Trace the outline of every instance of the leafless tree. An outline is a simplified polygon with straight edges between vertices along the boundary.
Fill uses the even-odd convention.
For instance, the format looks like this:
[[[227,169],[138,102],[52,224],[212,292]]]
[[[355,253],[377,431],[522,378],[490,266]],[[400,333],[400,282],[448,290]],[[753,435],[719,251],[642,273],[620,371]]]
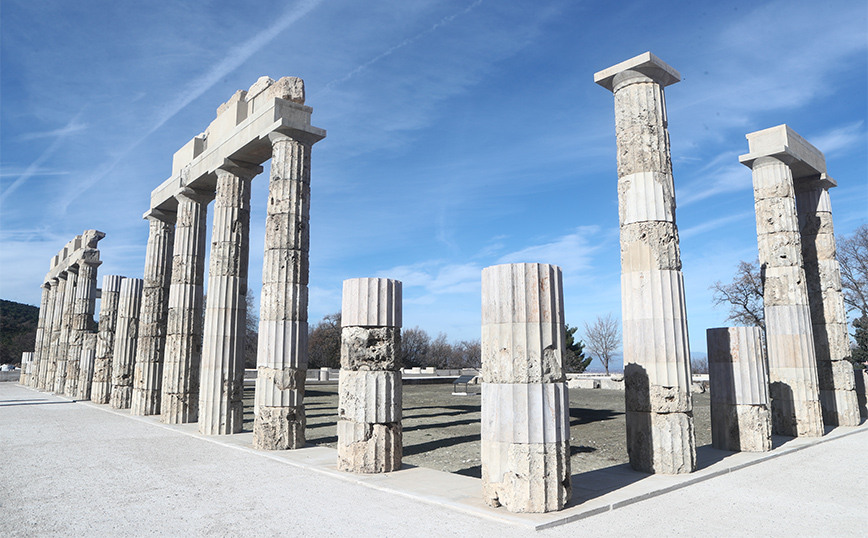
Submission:
[[[422,367],[427,366],[430,343],[431,339],[426,330],[417,327],[402,330],[401,337],[401,362],[403,366],[408,368],[415,367]]]
[[[855,310],[859,312],[859,318],[868,319],[868,225],[862,225],[855,230],[852,236],[845,237],[838,242],[838,258],[840,266],[841,278],[845,304],[849,310]]]
[[[326,315],[319,323],[309,329],[308,346],[308,366],[313,369],[322,367],[340,368],[341,344],[341,312]]]
[[[724,284],[720,281],[715,282],[709,289],[713,290],[713,301],[716,306],[729,305],[729,314],[726,319],[739,325],[758,326],[764,330],[763,285],[758,259],[751,263],[740,261],[737,268],[735,276],[730,284]]]
[[[609,313],[604,317],[598,316],[593,324],[584,323],[585,331],[584,337],[585,349],[591,354],[597,357],[602,363],[608,376],[609,372],[609,364],[612,357],[620,348],[621,340],[619,322]]]

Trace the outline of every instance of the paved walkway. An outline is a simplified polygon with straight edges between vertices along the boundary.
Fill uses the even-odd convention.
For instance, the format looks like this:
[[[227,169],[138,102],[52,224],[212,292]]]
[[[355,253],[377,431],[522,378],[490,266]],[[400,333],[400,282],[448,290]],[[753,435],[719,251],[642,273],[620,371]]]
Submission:
[[[777,438],[777,448],[770,454],[734,454],[701,447],[699,472],[683,476],[649,476],[622,466],[574,476],[574,501],[562,513],[521,516],[482,505],[478,479],[416,467],[385,475],[357,476],[335,471],[335,450],[317,447],[285,452],[261,452],[250,449],[250,434],[218,437],[199,436],[194,425],[165,426],[152,417],[137,417],[88,402],[77,402],[3,382],[0,386],[0,511],[0,536],[381,536],[698,536],[864,536],[868,527],[868,423],[858,428],[837,428],[819,440]]]

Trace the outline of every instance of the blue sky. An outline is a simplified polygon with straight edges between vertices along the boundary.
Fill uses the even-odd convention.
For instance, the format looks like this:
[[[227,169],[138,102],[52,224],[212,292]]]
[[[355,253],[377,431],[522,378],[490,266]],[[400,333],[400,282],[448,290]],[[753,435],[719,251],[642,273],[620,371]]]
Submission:
[[[37,305],[50,258],[72,237],[91,227],[103,231],[101,274],[142,275],[148,226],[141,216],[148,208],[150,191],[171,175],[172,154],[211,122],[219,105],[263,75],[303,77],[315,124],[329,133],[313,150],[311,215],[310,322],[339,309],[342,279],[366,276],[394,277],[404,282],[404,324],[457,340],[479,338],[481,268],[501,262],[545,262],[563,267],[566,319],[575,326],[610,312],[621,315],[613,97],[592,81],[595,72],[649,50],[680,71],[683,81],[666,89],[692,352],[705,352],[705,328],[725,325],[726,310],[712,308],[710,284],[730,280],[737,262],[757,257],[750,171],[736,160],[748,150],[744,134],[785,122],[826,154],[829,174],[840,182],[831,195],[837,234],[847,234],[868,220],[868,8],[863,0],[823,2],[503,1],[484,0],[359,2],[347,0],[224,2],[3,0],[0,10],[0,298]],[[268,177],[267,170],[253,181],[250,283],[258,300]]]

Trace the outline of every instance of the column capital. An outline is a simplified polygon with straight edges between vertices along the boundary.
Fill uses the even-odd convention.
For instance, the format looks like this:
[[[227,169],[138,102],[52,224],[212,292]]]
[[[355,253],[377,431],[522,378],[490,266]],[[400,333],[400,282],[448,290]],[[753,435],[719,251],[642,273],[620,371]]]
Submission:
[[[316,133],[304,131],[284,129],[280,131],[276,130],[268,134],[268,138],[272,145],[282,141],[295,141],[305,145],[311,146],[315,143],[324,138],[324,133]]]
[[[646,52],[637,56],[598,72],[594,76],[594,81],[603,87],[614,92],[626,83],[631,82],[654,82],[664,87],[679,82],[681,77],[679,72],[650,52]]]
[[[752,169],[755,161],[762,157],[772,157],[781,161],[790,166],[795,183],[804,180],[811,181],[826,173],[825,157],[822,152],[809,143],[786,124],[745,134],[749,147],[749,153],[739,157],[739,162]]]
[[[143,219],[149,220],[154,219],[170,224],[174,224],[176,219],[176,212],[162,209],[152,208],[143,214]]]
[[[796,181],[793,182],[797,193],[805,192],[820,189],[828,190],[837,186],[837,181],[824,173],[810,177],[801,177]]]
[[[255,164],[226,158],[221,166],[215,170],[215,174],[229,173],[247,180],[251,180],[263,171],[263,167]]]
[[[198,189],[194,189],[190,187],[182,187],[174,194],[175,198],[179,200],[182,198],[189,200],[196,203],[206,204],[215,198],[215,193]]]

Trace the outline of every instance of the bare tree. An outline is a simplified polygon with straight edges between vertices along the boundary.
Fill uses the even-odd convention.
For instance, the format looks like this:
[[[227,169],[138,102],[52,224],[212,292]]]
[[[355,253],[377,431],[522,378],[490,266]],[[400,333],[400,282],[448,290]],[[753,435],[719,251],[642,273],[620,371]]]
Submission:
[[[310,369],[323,367],[340,368],[341,344],[341,312],[326,315],[319,323],[309,329],[308,346],[308,363]]]
[[[838,258],[840,266],[842,288],[844,296],[844,300],[848,310],[857,310],[860,318],[868,318],[868,225],[862,225],[855,230],[852,236],[845,237],[838,242]]]
[[[730,309],[726,319],[740,325],[757,326],[765,330],[764,323],[763,296],[763,282],[758,259],[751,263],[740,261],[736,270],[735,276],[730,284],[724,284],[718,280],[709,289],[713,290],[713,301],[716,306],[728,304]]]
[[[448,362],[447,366],[454,369],[465,368],[481,368],[481,345],[480,340],[472,340],[470,341],[461,341],[452,346],[451,356]]]
[[[605,317],[597,316],[596,320],[591,326],[586,322],[584,323],[585,331],[584,339],[585,347],[589,353],[597,356],[603,364],[607,375],[609,374],[609,364],[612,357],[619,349],[621,340],[620,329],[618,321],[609,313]]]
[[[402,330],[401,339],[401,362],[404,367],[420,367],[427,366],[429,348],[431,339],[426,330],[416,327]]]
[[[448,341],[445,333],[439,333],[438,337],[430,343],[428,350],[427,361],[428,365],[437,368],[446,368],[450,361],[452,354],[452,346]]]

